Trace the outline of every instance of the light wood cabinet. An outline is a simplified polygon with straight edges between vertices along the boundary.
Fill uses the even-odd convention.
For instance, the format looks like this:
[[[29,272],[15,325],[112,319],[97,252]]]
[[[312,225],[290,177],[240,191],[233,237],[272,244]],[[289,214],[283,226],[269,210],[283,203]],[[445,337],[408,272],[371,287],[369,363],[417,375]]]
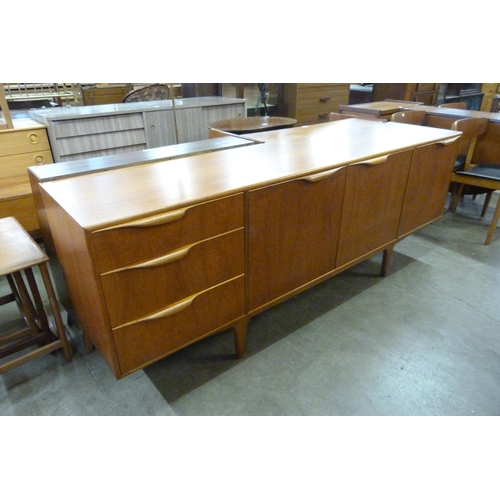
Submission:
[[[279,111],[280,116],[288,117],[297,119],[297,125],[305,125],[325,122],[328,121],[328,115],[332,112],[338,112],[339,105],[348,104],[350,88],[349,84],[339,83],[291,83],[283,85],[282,95],[280,96]]]
[[[53,163],[50,147],[45,127],[31,120],[14,120],[14,128],[0,131],[0,218],[11,216],[15,217],[27,231],[33,232],[37,230],[39,226],[28,175],[28,166],[40,166]]]

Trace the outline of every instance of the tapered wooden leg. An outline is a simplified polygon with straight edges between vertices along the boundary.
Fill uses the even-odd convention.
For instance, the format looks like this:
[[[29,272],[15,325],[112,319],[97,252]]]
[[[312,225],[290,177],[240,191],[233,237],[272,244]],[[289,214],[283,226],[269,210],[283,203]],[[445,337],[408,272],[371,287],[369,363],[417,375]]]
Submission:
[[[246,339],[247,327],[250,317],[244,317],[234,324],[233,327],[234,331],[235,349],[236,358],[240,359],[245,355]]]
[[[93,351],[94,345],[90,338],[90,336],[84,331],[83,330],[84,349],[85,353],[88,354]]]
[[[381,274],[382,278],[387,276],[391,258],[393,253],[394,248],[394,244],[384,250],[383,253],[383,259],[381,269]]]
[[[500,218],[500,197],[499,197],[492,220],[490,224],[489,228],[485,242],[485,245],[489,245],[491,242],[493,237]]]
[[[490,201],[493,193],[493,191],[490,191],[486,193],[485,199],[482,210],[481,215],[481,217],[484,217],[489,206]]]
[[[463,187],[465,185],[461,184],[455,183],[455,186],[453,187],[451,200],[450,201],[449,210],[453,213],[455,213],[459,201],[462,195]]]

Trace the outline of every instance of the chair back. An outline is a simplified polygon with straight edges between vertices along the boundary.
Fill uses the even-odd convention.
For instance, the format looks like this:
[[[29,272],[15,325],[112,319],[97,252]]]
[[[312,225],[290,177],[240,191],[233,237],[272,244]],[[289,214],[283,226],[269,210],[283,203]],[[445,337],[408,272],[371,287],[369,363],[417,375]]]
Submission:
[[[146,101],[165,100],[170,98],[170,90],[167,84],[153,84],[139,89],[133,90],[126,95],[121,102],[141,102]]]
[[[482,135],[486,131],[488,124],[488,118],[466,118],[455,121],[451,126],[451,130],[454,130],[462,132],[460,139],[459,149],[458,153],[465,156],[465,160],[463,170],[465,171],[470,170],[472,157],[478,136]]]
[[[467,109],[467,106],[466,102],[453,102],[449,103],[442,104],[438,107],[445,108],[463,109]]]
[[[426,118],[426,112],[421,110],[417,110],[413,111],[405,111],[397,112],[391,115],[391,121],[399,123],[403,123],[419,125],[424,125]]]

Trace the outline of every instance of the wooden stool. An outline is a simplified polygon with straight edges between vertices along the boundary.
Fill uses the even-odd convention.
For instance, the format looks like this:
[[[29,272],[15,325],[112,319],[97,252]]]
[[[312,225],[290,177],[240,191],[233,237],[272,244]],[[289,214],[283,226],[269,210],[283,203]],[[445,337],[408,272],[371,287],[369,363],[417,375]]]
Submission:
[[[66,335],[59,308],[46,263],[50,258],[46,255],[14,217],[0,219],[0,276],[6,276],[11,293],[0,297],[0,306],[15,301],[25,321],[28,326],[6,334],[0,334],[0,358],[4,358],[32,346],[37,345],[36,349],[12,358],[0,365],[0,373],[4,373],[10,370],[55,350],[62,349],[67,362],[72,359],[72,354]],[[52,332],[35,279],[32,267],[38,265],[52,310],[57,336]]]

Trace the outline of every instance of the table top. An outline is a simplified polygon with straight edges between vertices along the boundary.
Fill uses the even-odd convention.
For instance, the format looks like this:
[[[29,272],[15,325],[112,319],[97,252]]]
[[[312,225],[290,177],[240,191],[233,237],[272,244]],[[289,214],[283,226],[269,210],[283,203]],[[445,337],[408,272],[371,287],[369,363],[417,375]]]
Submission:
[[[44,195],[49,194],[82,227],[90,231],[179,208],[266,186],[271,184],[320,172],[423,145],[459,137],[459,132],[428,127],[413,127],[409,134],[408,125],[390,122],[383,123],[352,118],[320,124],[255,133],[245,136],[263,142],[240,148],[229,149],[176,159],[157,162],[42,183],[39,187]]]
[[[31,118],[45,124],[52,121],[67,120],[100,116],[132,113],[148,111],[156,111],[172,109],[172,99],[166,100],[109,104],[85,106],[65,107],[56,107],[52,108],[31,110],[30,115]],[[246,103],[245,99],[221,97],[215,96],[206,96],[208,97],[185,98],[175,98],[175,108],[190,108],[225,105]]]
[[[34,241],[14,217],[0,218],[0,276],[8,274],[48,261],[48,257]]]
[[[429,106],[423,105],[418,107],[418,111],[419,110],[423,110],[428,114],[433,115],[453,117],[458,119],[465,118],[486,118],[490,121],[495,122],[500,122],[500,113],[480,111],[452,108],[441,107],[435,106]],[[417,108],[410,108],[409,106],[408,110],[417,109]]]
[[[298,120],[286,117],[264,116],[256,116],[252,117],[227,119],[214,122],[209,125],[212,128],[229,132],[239,133],[246,132],[253,132],[263,130],[270,130],[278,128],[290,127],[296,124]]]
[[[392,113],[406,109],[412,107],[419,106],[420,109],[420,104],[416,102],[414,103],[408,101],[387,100],[383,101],[379,101],[364,103],[349,105],[340,105],[338,110],[345,110],[360,111],[360,110],[368,112],[372,111],[375,112],[379,112],[382,114],[387,114]]]

